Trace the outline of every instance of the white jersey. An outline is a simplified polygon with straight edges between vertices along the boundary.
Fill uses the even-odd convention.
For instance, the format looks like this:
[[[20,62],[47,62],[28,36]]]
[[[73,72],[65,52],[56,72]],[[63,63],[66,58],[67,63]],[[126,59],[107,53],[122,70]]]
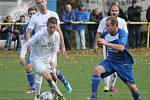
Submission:
[[[127,24],[125,20],[119,17],[117,17],[118,22],[118,26],[121,30],[122,29],[127,33],[128,33]],[[97,30],[97,32],[102,33],[106,30],[106,21],[108,17],[104,18],[100,21],[100,22],[99,26]]]
[[[32,49],[30,54],[30,58],[31,62],[32,60],[36,60],[45,61],[43,62],[48,63],[50,61],[56,62],[57,52],[59,50],[60,40],[60,36],[58,32],[56,31],[52,34],[54,35],[50,35],[47,30],[47,29],[44,28],[32,37],[22,46],[21,51],[21,58],[24,58],[27,51],[27,48],[31,46],[32,46]]]
[[[28,25],[27,30],[29,28],[33,30],[34,28],[35,32],[36,33],[42,29],[47,27],[47,22],[50,17],[54,17],[58,19],[57,20],[58,24],[60,24],[60,21],[57,13],[53,11],[47,10],[47,13],[45,14],[41,14],[40,11],[38,12],[34,15],[32,17]]]

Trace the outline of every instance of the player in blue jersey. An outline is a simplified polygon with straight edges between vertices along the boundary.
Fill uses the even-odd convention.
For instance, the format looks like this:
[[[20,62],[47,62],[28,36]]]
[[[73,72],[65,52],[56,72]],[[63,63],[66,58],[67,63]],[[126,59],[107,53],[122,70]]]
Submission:
[[[35,82],[34,81],[34,77],[32,69],[32,65],[29,59],[30,52],[28,55],[26,67],[27,77],[28,82],[30,87],[26,90],[26,93],[33,93],[34,91],[34,86]],[[38,10],[34,7],[30,7],[28,10],[28,16],[30,20],[31,18],[37,11]],[[28,24],[28,22],[24,27],[23,31],[24,29],[24,38],[27,42],[27,36],[26,31]],[[31,34],[32,37],[35,33],[34,31],[34,29]]]
[[[114,17],[108,17],[106,21],[106,31],[102,33],[102,36],[105,38],[98,38],[96,42],[97,42],[98,45],[106,45],[104,46],[108,47],[108,53],[107,57],[96,66],[93,73],[91,87],[92,85],[92,94],[90,98],[90,100],[100,100],[97,98],[98,92],[98,88],[101,78],[104,78],[110,75],[115,72],[116,72],[121,80],[127,85],[131,92],[134,99],[135,100],[141,100],[140,93],[138,90],[137,86],[135,84],[134,77],[133,73],[132,66],[134,63],[133,59],[129,52],[128,53],[127,44],[128,38],[127,33],[123,30],[119,28],[118,27],[118,22],[116,18]]]

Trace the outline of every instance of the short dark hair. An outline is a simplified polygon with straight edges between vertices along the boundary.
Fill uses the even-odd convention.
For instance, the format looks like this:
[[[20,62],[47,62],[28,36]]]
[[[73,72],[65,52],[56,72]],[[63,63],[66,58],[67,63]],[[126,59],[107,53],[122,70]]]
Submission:
[[[36,7],[30,7],[28,10],[28,12],[33,10],[37,11]]]
[[[57,20],[56,17],[50,17],[47,22],[47,26],[49,23],[56,24],[57,24]]]
[[[117,25],[118,27],[118,21],[116,17],[115,17],[109,16],[111,17],[108,17],[106,21],[110,20],[112,25],[113,27],[113,25]]]

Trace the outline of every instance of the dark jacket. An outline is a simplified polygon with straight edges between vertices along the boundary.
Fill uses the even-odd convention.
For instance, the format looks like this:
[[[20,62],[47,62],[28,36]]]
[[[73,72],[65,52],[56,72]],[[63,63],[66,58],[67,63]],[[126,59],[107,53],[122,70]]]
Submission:
[[[150,7],[148,7],[146,14],[146,18],[149,23],[150,21]]]
[[[92,22],[96,22],[98,24],[90,24],[88,25],[88,29],[91,30],[97,31],[97,29],[101,20],[102,20],[103,16],[101,12],[97,15],[93,12],[95,11],[93,10],[90,15],[90,21]]]
[[[134,9],[133,6],[130,6],[127,11],[128,19],[130,21],[136,22],[140,22],[141,20],[141,16],[142,8],[140,6],[136,6]]]

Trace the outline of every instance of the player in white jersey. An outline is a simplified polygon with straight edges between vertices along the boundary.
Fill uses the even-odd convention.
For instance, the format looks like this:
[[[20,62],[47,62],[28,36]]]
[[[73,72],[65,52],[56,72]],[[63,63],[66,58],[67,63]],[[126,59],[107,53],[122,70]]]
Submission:
[[[56,61],[57,53],[59,49],[60,41],[60,36],[58,32],[56,31],[57,25],[57,19],[54,17],[52,17],[48,19],[47,24],[47,28],[44,28],[42,29],[36,34],[32,37],[22,46],[21,50],[20,59],[20,63],[23,64],[24,64],[24,62],[25,56],[29,47],[32,47],[30,55],[30,59],[32,64],[33,64],[35,71],[35,95],[34,100],[38,100],[39,98],[40,93],[41,85],[38,84],[41,83],[42,83],[42,76],[47,80],[50,86],[51,87],[52,87],[60,99],[58,100],[64,100],[64,98],[62,94],[58,88],[53,80],[54,79],[56,79],[55,74],[55,67],[57,62]]]
[[[57,13],[53,11],[48,10],[47,5],[47,0],[35,0],[36,2],[36,4],[39,10],[40,11],[36,13],[31,19],[28,26],[27,31],[27,38],[29,39],[31,34],[34,28],[35,32],[36,33],[43,28],[46,28],[46,25],[48,18],[52,17],[56,17],[58,21],[57,29],[56,29],[60,34],[60,41],[63,53],[64,54],[66,54],[66,50],[65,48],[63,36],[62,32],[60,28],[60,21]]]
[[[34,28],[35,32],[35,35],[36,33],[37,35],[38,31],[42,30],[42,29],[47,27],[46,25],[48,18],[53,17],[57,18],[58,21],[56,30],[59,34],[60,32],[60,42],[62,49],[64,55],[66,55],[66,51],[64,43],[64,40],[62,32],[60,28],[60,21],[57,13],[53,11],[48,10],[47,7],[47,0],[35,0],[36,2],[36,4],[39,10],[39,12],[38,12],[33,16],[32,17],[28,25],[27,30],[27,39],[29,39]],[[61,71],[57,69],[57,74],[58,78],[62,81],[68,93],[71,93],[72,89],[69,83],[65,78]]]
[[[114,4],[114,6],[113,4],[110,8],[110,15],[116,17],[117,17],[118,22],[118,26],[121,30],[122,28],[127,34],[128,32],[126,22],[125,20],[119,17],[118,18],[119,12],[119,6]],[[110,91],[115,92],[116,90],[116,88],[114,88],[115,83],[117,78],[117,74],[115,73],[113,74],[112,75],[105,78],[104,79],[104,84],[105,84],[104,88],[104,92],[106,92]],[[95,42],[94,47],[97,53],[97,49],[98,47],[96,43],[97,43],[96,40],[97,42],[97,38],[99,38],[101,33],[103,33],[106,29],[106,20],[108,17],[104,18],[100,21],[99,27],[98,27],[95,39]],[[103,46],[103,52],[104,58],[105,60],[107,55],[106,52],[107,51],[106,48],[107,50],[106,46]]]

